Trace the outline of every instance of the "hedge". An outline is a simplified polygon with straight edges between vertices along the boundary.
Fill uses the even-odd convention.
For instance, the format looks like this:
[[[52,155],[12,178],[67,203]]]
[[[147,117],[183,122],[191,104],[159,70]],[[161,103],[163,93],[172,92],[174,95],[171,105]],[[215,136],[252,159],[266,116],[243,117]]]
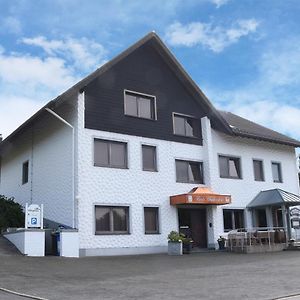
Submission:
[[[9,227],[24,227],[25,217],[25,215],[23,211],[22,206],[14,201],[14,198],[8,198],[2,195],[0,195],[0,233],[4,230]]]

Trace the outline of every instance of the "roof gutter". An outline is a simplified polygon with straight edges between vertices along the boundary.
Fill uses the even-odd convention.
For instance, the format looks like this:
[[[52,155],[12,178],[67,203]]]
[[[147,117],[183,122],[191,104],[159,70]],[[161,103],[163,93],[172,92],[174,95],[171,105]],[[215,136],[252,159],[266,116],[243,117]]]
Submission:
[[[71,190],[72,188],[72,228],[76,228],[76,219],[75,214],[76,206],[75,208],[76,203],[75,198],[75,128],[68,122],[48,107],[45,107],[45,110],[51,114],[55,117],[60,121],[66,125],[71,128],[72,132],[72,144],[71,148],[72,164],[71,169],[72,185]]]

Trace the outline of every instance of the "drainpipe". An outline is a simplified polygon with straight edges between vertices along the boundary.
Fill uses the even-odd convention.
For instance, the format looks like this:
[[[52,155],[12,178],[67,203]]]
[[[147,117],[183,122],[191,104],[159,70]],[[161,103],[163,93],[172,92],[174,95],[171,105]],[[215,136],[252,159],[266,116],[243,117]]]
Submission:
[[[72,228],[76,228],[75,225],[76,224],[75,219],[75,133],[74,126],[73,126],[68,122],[56,113],[50,109],[49,108],[45,108],[46,112],[47,111],[54,116],[59,120],[72,129],[72,152],[71,150],[72,158],[72,171],[71,169],[72,177],[72,203],[73,201],[72,210]]]

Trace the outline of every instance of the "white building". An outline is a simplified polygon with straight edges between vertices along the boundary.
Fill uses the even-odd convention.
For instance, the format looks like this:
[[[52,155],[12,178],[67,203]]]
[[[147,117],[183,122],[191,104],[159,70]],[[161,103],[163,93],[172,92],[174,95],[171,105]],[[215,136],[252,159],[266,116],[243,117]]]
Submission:
[[[22,204],[29,203],[44,204],[45,225],[61,224],[79,230],[80,255],[108,255],[164,252],[167,246],[167,235],[172,230],[178,230],[181,225],[189,225],[196,247],[216,248],[218,237],[226,231],[240,227],[285,225],[278,212],[283,206],[270,206],[257,209],[255,215],[246,206],[263,190],[279,189],[298,195],[299,189],[296,165],[295,147],[300,147],[300,142],[232,114],[217,111],[172,55],[156,34],[150,33],[131,47],[49,103],[0,143],[1,165],[0,194],[14,198]],[[225,205],[207,204],[211,199],[205,197],[197,203],[170,205],[170,196],[187,193],[197,186],[209,188],[218,194],[231,195],[231,203]]]

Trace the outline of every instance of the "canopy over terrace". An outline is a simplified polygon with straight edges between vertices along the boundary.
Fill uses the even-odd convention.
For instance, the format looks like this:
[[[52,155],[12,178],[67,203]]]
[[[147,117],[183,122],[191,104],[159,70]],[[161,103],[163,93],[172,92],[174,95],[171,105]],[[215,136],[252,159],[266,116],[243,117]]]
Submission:
[[[230,204],[231,202],[231,196],[229,195],[224,195],[215,193],[210,189],[207,187],[195,187],[189,192],[188,193],[171,196],[170,197],[170,204],[173,205],[190,204],[219,205]]]
[[[256,208],[270,206],[280,206],[284,205],[287,207],[293,206],[300,205],[300,196],[280,189],[274,189],[270,190],[262,191],[246,206],[251,209]]]
[[[300,196],[280,189],[272,189],[270,190],[262,191],[248,204],[247,208],[252,210],[253,223],[258,227],[284,227],[288,234],[288,239],[292,238],[291,237],[291,223],[289,207],[294,206],[300,205]]]

